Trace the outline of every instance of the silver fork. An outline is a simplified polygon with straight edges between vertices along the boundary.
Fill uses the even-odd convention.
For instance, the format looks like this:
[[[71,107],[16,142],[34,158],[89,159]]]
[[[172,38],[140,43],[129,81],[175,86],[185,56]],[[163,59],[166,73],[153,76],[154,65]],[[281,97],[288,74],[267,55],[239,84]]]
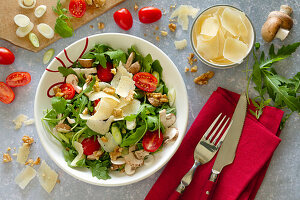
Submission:
[[[222,114],[221,112],[218,116],[207,130],[197,145],[194,152],[194,164],[192,167],[185,175],[181,180],[181,182],[178,186],[176,190],[177,196],[175,193],[175,196],[179,197],[183,192],[187,186],[191,183],[195,170],[199,165],[204,164],[210,161],[216,153],[221,145],[224,139],[228,132],[230,125],[231,127],[231,121],[227,128],[222,136],[221,135],[221,134],[228,123],[230,119],[230,118],[225,115],[222,119],[217,125],[213,132],[211,134],[208,139],[205,138],[207,138],[209,134],[215,126]],[[226,118],[226,123],[225,121],[224,125],[223,122]],[[219,127],[223,124],[222,128]],[[172,199],[174,199],[174,194],[173,197]]]

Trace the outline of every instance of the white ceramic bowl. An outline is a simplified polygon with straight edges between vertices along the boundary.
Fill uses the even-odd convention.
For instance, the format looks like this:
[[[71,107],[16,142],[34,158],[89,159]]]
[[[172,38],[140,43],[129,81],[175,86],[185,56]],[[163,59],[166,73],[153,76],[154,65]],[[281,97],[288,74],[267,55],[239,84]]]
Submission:
[[[131,45],[135,45],[140,52],[144,55],[150,53],[153,58],[159,60],[163,69],[163,78],[168,88],[174,88],[176,92],[176,101],[177,117],[176,126],[179,130],[179,136],[175,142],[164,146],[163,150],[160,152],[155,154],[155,161],[150,165],[139,168],[134,175],[130,176],[117,172],[110,172],[111,179],[105,180],[100,180],[95,177],[92,177],[91,171],[86,168],[72,168],[68,166],[64,159],[61,144],[54,139],[44,128],[40,119],[43,117],[43,110],[51,108],[51,103],[50,99],[47,95],[47,89],[53,84],[64,80],[60,73],[56,73],[45,71],[40,80],[36,93],[34,109],[34,113],[36,121],[36,125],[37,131],[43,146],[48,154],[57,165],[70,175],[78,179],[88,183],[103,186],[118,186],[130,184],[139,181],[148,177],[164,166],[171,158],[178,148],[185,134],[188,118],[188,100],[186,88],[183,80],[178,70],[175,65],[166,54],[157,47],[144,39],[129,35],[117,33],[108,33],[104,34],[93,35],[75,42],[66,48],[67,56],[62,50],[56,57],[60,59],[53,58],[47,69],[52,70],[57,70],[57,66],[61,66],[60,60],[67,66],[72,64],[67,60],[76,61],[86,46],[86,51],[94,47],[95,44],[100,43],[107,44],[115,49],[119,48],[127,52],[127,50]]]

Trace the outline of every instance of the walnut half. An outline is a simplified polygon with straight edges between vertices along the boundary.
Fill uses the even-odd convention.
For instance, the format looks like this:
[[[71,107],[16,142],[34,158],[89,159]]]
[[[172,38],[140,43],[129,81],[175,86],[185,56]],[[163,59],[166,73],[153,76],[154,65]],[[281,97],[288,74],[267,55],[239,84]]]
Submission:
[[[214,72],[213,71],[209,71],[203,74],[198,77],[195,78],[194,81],[196,84],[203,85],[208,84],[208,80],[212,78],[214,76]]]
[[[156,107],[162,105],[160,104],[166,103],[168,102],[168,98],[166,94],[162,95],[161,93],[149,93],[147,94],[148,100],[150,103],[152,105]]]

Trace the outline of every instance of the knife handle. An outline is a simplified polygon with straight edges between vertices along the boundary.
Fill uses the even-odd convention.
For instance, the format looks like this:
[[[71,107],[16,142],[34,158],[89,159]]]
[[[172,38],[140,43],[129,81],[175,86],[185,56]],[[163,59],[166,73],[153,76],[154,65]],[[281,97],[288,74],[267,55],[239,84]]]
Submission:
[[[220,173],[213,170],[212,171],[210,177],[207,181],[205,185],[203,190],[201,191],[200,198],[198,199],[205,200],[209,200],[211,199],[213,195],[212,195],[214,191],[218,178],[219,174]]]

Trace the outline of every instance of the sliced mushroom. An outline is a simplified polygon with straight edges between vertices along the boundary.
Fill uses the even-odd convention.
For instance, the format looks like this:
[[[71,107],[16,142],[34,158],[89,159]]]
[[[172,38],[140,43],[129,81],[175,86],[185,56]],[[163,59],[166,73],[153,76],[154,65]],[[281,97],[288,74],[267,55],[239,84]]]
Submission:
[[[86,68],[91,68],[93,63],[93,59],[80,59],[82,58],[78,59],[78,61],[80,64],[82,66]]]
[[[123,158],[119,158],[115,160],[111,160],[111,163],[117,165],[121,165],[125,164],[125,159]]]
[[[149,155],[149,152],[144,150],[144,149],[136,151],[134,153],[137,159],[142,160],[144,160],[145,157]]]
[[[131,65],[130,66],[127,70],[129,72],[133,74],[135,74],[139,72],[141,68],[141,67],[138,61],[137,61]]]
[[[129,153],[135,151],[137,147],[136,145],[133,145],[129,147],[128,151]]]
[[[165,138],[164,144],[167,144],[171,142],[176,140],[178,136],[179,133],[177,128],[173,128],[174,127],[170,128],[167,128],[165,133],[164,136],[164,140]]]
[[[135,56],[135,53],[133,52],[131,52],[129,56],[125,65],[125,68],[128,70],[130,66],[131,66]]]
[[[82,88],[81,87],[77,87],[78,85],[78,81],[79,83],[78,77],[74,74],[69,74],[66,78],[66,83],[68,83],[72,85],[78,94],[79,93],[82,91]]]
[[[87,68],[83,69],[79,68],[73,68],[73,70],[77,73],[75,74],[80,75],[81,73],[85,74],[85,77],[89,76],[88,75],[97,73],[97,71],[96,67],[92,68]]]
[[[159,112],[160,116],[161,123],[162,123],[165,128],[167,128],[171,126],[175,123],[176,119],[176,116],[172,113],[166,114],[166,110],[164,109]]]
[[[75,119],[72,119],[68,117],[67,118],[68,123],[73,124],[76,122]]]
[[[135,168],[132,168],[129,164],[125,164],[125,173],[128,175],[133,175],[135,172]]]
[[[144,165],[148,166],[149,165],[150,165],[154,162],[155,158],[154,156],[150,154],[151,155],[148,155],[144,161]]]
[[[132,152],[130,152],[130,153],[124,156],[124,158],[127,165],[128,163],[131,167],[136,168],[142,166],[144,161],[136,158]]]
[[[133,130],[136,126],[136,119],[135,119],[131,121],[126,120],[126,128],[129,130]]]
[[[62,123],[61,124],[57,124],[55,127],[55,129],[59,132],[63,133],[67,133],[71,131],[71,127],[69,125]]]

